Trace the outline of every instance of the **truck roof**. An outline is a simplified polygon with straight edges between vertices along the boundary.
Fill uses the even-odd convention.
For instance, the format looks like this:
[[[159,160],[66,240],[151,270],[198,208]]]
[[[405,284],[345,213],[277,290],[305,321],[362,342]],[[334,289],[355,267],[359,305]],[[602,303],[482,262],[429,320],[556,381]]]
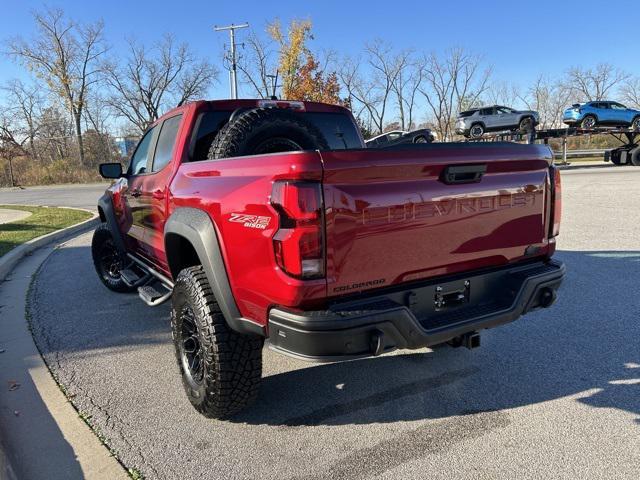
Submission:
[[[278,104],[286,105],[287,104],[303,105],[305,111],[316,112],[344,112],[349,110],[342,106],[318,102],[306,101],[279,100],[263,99],[222,99],[220,100],[201,100],[192,103],[200,104],[208,104],[215,109],[232,110],[239,108],[255,108],[264,105],[269,105],[278,106]]]

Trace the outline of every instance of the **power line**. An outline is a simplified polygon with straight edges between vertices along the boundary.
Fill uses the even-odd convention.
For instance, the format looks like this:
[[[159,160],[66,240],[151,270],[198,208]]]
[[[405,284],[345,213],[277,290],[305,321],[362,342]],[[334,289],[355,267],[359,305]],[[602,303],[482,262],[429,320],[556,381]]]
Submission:
[[[228,30],[230,33],[230,51],[224,56],[230,61],[230,83],[231,99],[237,99],[237,64],[236,53],[235,30],[249,27],[249,23],[242,23],[244,24],[236,25],[232,24],[228,26],[218,27],[214,25],[214,31],[223,31]]]

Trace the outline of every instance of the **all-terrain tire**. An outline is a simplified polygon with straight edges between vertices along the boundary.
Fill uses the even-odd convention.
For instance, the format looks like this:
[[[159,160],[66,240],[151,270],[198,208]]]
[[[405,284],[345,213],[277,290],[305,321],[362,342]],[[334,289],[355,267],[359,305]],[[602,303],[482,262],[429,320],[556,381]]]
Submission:
[[[124,267],[123,259],[116,247],[111,231],[106,223],[101,223],[94,232],[92,240],[91,249],[94,266],[99,277],[103,284],[112,291],[124,293],[134,291],[135,289],[127,285],[119,274]]]
[[[326,139],[320,130],[311,123],[304,119],[304,115],[286,110],[271,108],[257,108],[245,112],[237,116],[236,120],[231,120],[216,136],[210,148],[208,159],[219,159],[239,156],[303,150],[325,150],[329,148]]]
[[[258,336],[240,334],[229,328],[219,308],[202,266],[194,266],[182,270],[177,277],[172,296],[171,326],[177,361],[187,396],[194,408],[206,417],[221,419],[227,418],[237,413],[255,401],[258,394],[262,371],[262,350],[264,339]],[[193,360],[199,356],[200,360]]]

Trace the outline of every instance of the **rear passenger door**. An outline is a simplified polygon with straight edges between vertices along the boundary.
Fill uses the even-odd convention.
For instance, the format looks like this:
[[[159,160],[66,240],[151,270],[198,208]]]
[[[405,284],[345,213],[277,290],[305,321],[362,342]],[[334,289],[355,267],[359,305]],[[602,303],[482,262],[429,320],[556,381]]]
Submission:
[[[600,123],[605,123],[609,124],[610,123],[615,122],[615,119],[609,102],[601,102],[597,104],[598,111],[597,115]]]
[[[179,113],[164,120],[154,128],[158,129],[157,139],[153,153],[149,158],[147,168],[148,174],[144,176],[140,189],[139,201],[144,232],[143,236],[142,255],[148,260],[161,269],[166,271],[167,262],[164,245],[164,226],[167,220],[168,196],[168,189],[177,161],[173,161],[176,154],[176,148],[181,130],[183,114]]]

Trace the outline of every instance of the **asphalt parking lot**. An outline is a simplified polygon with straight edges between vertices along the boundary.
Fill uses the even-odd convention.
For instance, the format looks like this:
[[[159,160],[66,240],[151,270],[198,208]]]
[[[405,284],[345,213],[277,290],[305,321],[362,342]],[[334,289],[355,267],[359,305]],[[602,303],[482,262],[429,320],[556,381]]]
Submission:
[[[401,351],[381,357],[339,364],[312,365],[264,350],[264,379],[259,402],[248,412],[226,423],[203,418],[192,409],[182,390],[171,343],[167,306],[149,309],[133,295],[114,294],[103,287],[94,272],[89,249],[91,234],[82,235],[62,246],[45,261],[35,279],[30,297],[29,310],[35,339],[50,368],[64,386],[79,410],[88,416],[126,466],[136,468],[148,478],[309,479],[483,478],[488,479],[539,478],[640,479],[640,298],[637,294],[640,278],[640,169],[628,167],[563,172],[564,215],[558,257],[566,262],[569,274],[553,309],[535,312],[512,324],[483,333],[481,348],[472,351],[447,348]]]

